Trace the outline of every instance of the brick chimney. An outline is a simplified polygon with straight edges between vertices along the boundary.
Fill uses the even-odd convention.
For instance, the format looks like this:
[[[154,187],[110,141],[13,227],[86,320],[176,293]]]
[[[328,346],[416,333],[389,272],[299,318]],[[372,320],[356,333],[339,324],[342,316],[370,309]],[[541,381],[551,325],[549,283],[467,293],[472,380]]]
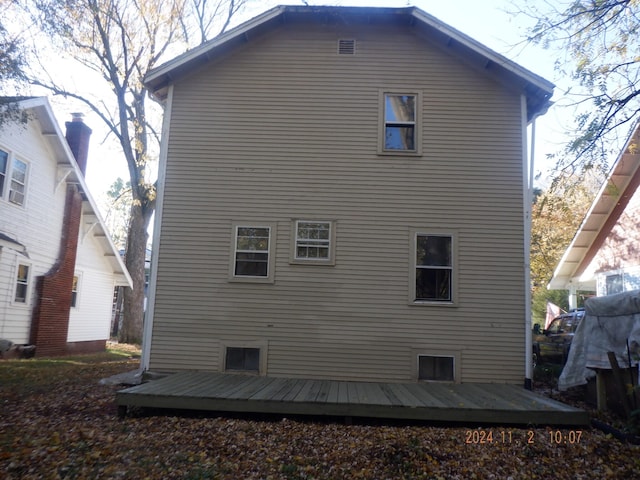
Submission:
[[[72,113],[72,122],[65,122],[66,128],[66,139],[81,171],[83,175],[86,175],[87,160],[88,156],[89,141],[92,131],[83,121],[83,114],[79,113]]]
[[[72,294],[72,289],[81,220],[83,199],[77,185],[70,183],[67,188],[63,221],[61,227],[58,259],[49,272],[36,278],[36,302],[33,309],[30,342],[36,346],[36,357],[62,355],[69,353],[70,345],[67,341]],[[88,156],[89,140],[92,130],[84,124],[81,114],[73,114],[73,120],[66,123],[66,138],[70,148],[83,175],[85,174]]]

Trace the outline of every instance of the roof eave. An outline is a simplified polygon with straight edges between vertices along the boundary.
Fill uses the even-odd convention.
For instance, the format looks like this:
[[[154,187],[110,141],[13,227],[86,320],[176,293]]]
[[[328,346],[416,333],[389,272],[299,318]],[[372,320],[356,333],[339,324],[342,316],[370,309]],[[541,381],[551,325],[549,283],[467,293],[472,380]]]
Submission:
[[[108,258],[118,285],[133,287],[133,283],[128,271],[109,235],[96,203],[92,197],[83,175],[56,120],[54,113],[46,97],[37,97],[19,101],[20,108],[34,110],[41,127],[41,133],[49,143],[53,151],[59,166],[70,170],[70,174],[66,178],[66,182],[76,184],[83,197],[83,209],[85,213],[95,216],[100,231],[104,232],[103,239],[101,243],[106,258]]]
[[[145,84],[156,98],[161,101],[165,100],[169,85],[188,73],[204,65],[228,49],[247,42],[261,32],[271,29],[274,25],[284,22],[306,19],[313,19],[324,21],[334,13],[340,13],[342,19],[348,13],[358,19],[371,21],[375,18],[386,18],[411,25],[421,25],[424,32],[441,47],[463,57],[475,66],[524,92],[527,98],[527,116],[529,121],[546,111],[550,105],[550,99],[553,93],[553,84],[481,44],[468,36],[415,7],[396,8],[279,6],[267,11],[260,15],[206,43],[187,52],[151,71],[145,79]]]

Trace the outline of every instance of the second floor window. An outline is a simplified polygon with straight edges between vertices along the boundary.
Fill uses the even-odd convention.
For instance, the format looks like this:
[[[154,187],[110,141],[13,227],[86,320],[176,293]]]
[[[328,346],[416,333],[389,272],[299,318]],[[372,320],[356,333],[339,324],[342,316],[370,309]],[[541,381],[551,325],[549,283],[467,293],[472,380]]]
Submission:
[[[417,152],[417,95],[413,94],[384,93],[384,112],[383,151],[390,152]]]
[[[9,201],[18,205],[23,205],[25,197],[26,176],[27,172],[27,165],[26,163],[14,158],[12,163],[11,180],[9,195]]]
[[[7,152],[0,150],[0,198],[3,198],[6,180],[8,166],[9,164],[9,156]]]
[[[28,164],[6,151],[0,149],[0,199],[6,200],[16,205],[23,205],[25,200],[28,169]]]

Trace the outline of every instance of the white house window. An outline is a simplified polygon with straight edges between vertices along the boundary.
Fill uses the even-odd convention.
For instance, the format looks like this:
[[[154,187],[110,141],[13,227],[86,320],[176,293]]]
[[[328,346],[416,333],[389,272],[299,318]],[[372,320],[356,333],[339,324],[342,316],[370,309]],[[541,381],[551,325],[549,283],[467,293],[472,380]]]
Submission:
[[[18,269],[16,283],[16,287],[14,300],[18,303],[27,303],[27,299],[29,283],[29,266],[24,264],[19,264]]]
[[[449,235],[435,235],[418,233],[415,237],[414,302],[453,302],[453,237]]]
[[[615,274],[606,276],[606,295],[610,295],[624,292],[623,274]]]
[[[420,355],[418,357],[418,380],[454,382],[455,378],[455,358],[452,356]]]
[[[7,171],[9,164],[9,156],[7,152],[0,150],[0,198],[3,198],[6,181]]]
[[[382,150],[386,152],[417,152],[418,141],[417,136],[417,118],[418,96],[415,94],[383,93],[383,141]]]
[[[27,170],[27,164],[20,160],[13,158],[11,172],[11,179],[9,191],[9,201],[17,205],[23,205],[25,197],[25,193]]]
[[[78,291],[78,276],[74,276],[73,279],[72,286],[72,290],[71,307],[76,307],[77,305]]]
[[[295,235],[294,260],[326,263],[332,261],[332,244],[333,230],[331,221],[319,221],[295,220]]]
[[[241,371],[259,373],[260,369],[260,348],[234,347],[227,347],[225,357],[225,371]]]
[[[273,281],[273,277],[274,259],[272,253],[273,233],[276,228],[272,225],[260,225],[239,224],[234,225],[233,252],[230,279],[235,281],[264,282],[269,282]]]

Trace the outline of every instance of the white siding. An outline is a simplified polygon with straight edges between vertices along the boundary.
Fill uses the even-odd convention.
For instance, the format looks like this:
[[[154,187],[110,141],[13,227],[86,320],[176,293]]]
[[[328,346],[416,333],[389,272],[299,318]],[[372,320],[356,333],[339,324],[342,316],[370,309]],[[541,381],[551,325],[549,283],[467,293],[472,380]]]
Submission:
[[[222,343],[268,342],[268,375],[403,381],[412,379],[414,351],[460,354],[462,381],[521,382],[524,376],[524,281],[520,97],[409,33],[393,29],[350,27],[305,28],[288,26],[175,85],[169,140],[150,368],[156,370],[219,369]],[[411,229],[456,232],[458,244],[458,307],[408,305]],[[275,283],[258,285],[227,282],[232,222],[277,223]],[[422,93],[422,156],[377,155],[380,88]],[[336,266],[290,265],[291,219],[336,220]],[[356,38],[358,46],[356,56],[336,56],[338,38]]]
[[[28,175],[26,187],[26,198],[23,206],[18,206],[6,201],[6,197],[0,200],[0,231],[26,246],[29,259],[5,246],[0,253],[0,338],[6,338],[18,344],[28,343],[32,309],[35,277],[44,274],[49,271],[56,261],[60,245],[60,237],[64,208],[66,185],[62,185],[56,191],[57,166],[47,145],[43,139],[36,121],[31,121],[26,125],[6,124],[0,132],[0,147],[28,163]],[[16,268],[18,261],[31,265],[31,277],[30,300],[27,305],[13,303],[13,297],[15,285]]]
[[[75,270],[79,278],[79,286],[76,307],[71,309],[68,336],[68,341],[73,342],[109,339],[110,331],[114,282],[113,274],[108,263],[90,231],[87,233],[88,224],[81,220],[81,226]]]

